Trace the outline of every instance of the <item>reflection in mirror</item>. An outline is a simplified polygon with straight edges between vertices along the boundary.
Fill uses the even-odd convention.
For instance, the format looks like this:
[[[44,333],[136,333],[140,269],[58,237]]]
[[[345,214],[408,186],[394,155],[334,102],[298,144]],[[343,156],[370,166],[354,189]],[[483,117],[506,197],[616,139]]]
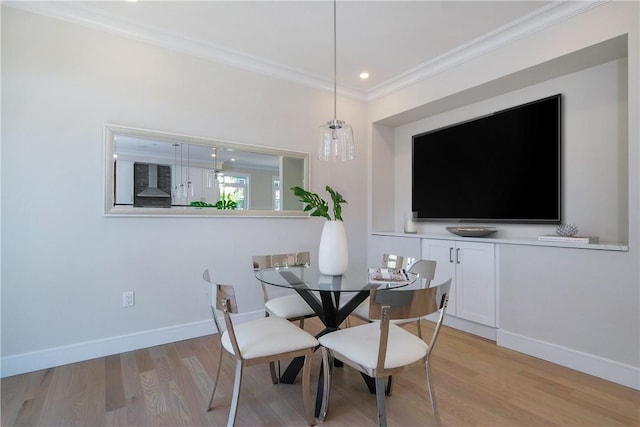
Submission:
[[[111,215],[194,215],[307,216],[302,212],[303,206],[287,189],[296,186],[308,187],[308,153],[263,147],[112,125],[105,125],[105,213]]]

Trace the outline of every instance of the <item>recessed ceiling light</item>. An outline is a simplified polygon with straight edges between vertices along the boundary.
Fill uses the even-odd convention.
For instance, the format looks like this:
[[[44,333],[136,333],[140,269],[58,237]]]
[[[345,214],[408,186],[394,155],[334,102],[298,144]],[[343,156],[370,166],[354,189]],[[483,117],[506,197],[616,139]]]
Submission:
[[[365,72],[361,72],[363,73],[360,73],[359,77],[362,79],[368,79],[369,77],[369,73]]]

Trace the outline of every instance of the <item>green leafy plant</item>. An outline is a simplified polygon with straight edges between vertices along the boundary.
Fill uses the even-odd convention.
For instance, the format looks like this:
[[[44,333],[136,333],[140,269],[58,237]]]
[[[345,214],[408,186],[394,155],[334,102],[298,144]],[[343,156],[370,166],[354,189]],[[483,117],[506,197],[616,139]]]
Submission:
[[[220,198],[216,203],[214,206],[219,209],[235,210],[237,207],[237,202],[236,202],[231,194],[222,194]]]
[[[190,204],[191,207],[200,208],[211,207],[215,207],[215,205],[210,204],[203,201],[194,201],[190,202]]]
[[[311,211],[310,215],[315,216],[322,217],[328,220],[332,220],[327,202],[318,195],[318,194],[307,191],[300,187],[296,186],[291,188],[293,192],[305,206],[303,210],[306,212]],[[342,216],[342,208],[341,204],[347,204],[348,203],[341,194],[334,190],[330,186],[326,186],[325,189],[331,196],[333,207],[333,216],[336,221],[343,221]]]

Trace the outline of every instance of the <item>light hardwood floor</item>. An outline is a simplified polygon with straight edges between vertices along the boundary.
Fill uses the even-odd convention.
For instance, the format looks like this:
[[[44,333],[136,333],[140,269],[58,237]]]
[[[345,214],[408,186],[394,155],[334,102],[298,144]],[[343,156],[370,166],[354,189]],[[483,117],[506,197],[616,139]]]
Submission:
[[[1,426],[226,426],[232,386],[233,364],[229,357],[223,357],[223,373],[213,412],[205,412],[213,383],[220,339],[215,335],[116,355],[1,379]],[[433,379],[443,425],[451,426],[640,426],[640,392],[499,347],[492,342],[444,327],[432,357]],[[236,426],[305,426],[299,380],[293,385],[271,383],[267,365],[245,369]],[[376,397],[368,393],[358,373],[347,367],[335,369],[330,410],[325,426],[376,426]],[[432,426],[433,420],[429,408],[423,367],[395,377],[394,394],[386,399],[389,426]],[[306,329],[314,333],[320,326],[317,320],[306,321]],[[314,373],[320,365],[319,351],[314,358]],[[431,323],[423,322],[423,330],[430,331]],[[415,331],[415,324],[406,327]]]

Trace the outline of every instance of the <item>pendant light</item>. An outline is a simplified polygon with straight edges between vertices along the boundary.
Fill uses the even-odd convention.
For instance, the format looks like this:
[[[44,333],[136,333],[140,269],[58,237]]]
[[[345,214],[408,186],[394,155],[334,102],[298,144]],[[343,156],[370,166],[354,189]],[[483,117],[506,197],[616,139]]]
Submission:
[[[208,187],[211,188],[215,185],[220,185],[224,183],[224,174],[222,170],[223,165],[222,164],[219,170],[217,166],[218,158],[217,152],[218,148],[213,147],[214,153],[212,156],[214,159],[214,166],[213,170],[208,170],[207,177]]]
[[[178,172],[177,151],[178,147],[182,146],[179,144],[175,143],[173,144],[174,150],[174,166],[172,172],[172,179],[174,186],[172,194],[173,196],[173,202],[175,203],[177,198],[181,198],[181,184],[182,183],[178,184],[178,175],[177,170]]]
[[[320,127],[318,159],[325,161],[346,161],[355,159],[355,147],[352,127],[343,121],[337,119],[337,59],[336,36],[336,0],[333,1],[333,38],[334,68],[334,118]]]
[[[189,197],[193,198],[194,194],[194,190],[193,185],[190,179],[190,168],[191,170],[190,163],[190,145],[192,144],[188,144],[187,147],[187,161],[186,176],[185,197]]]

